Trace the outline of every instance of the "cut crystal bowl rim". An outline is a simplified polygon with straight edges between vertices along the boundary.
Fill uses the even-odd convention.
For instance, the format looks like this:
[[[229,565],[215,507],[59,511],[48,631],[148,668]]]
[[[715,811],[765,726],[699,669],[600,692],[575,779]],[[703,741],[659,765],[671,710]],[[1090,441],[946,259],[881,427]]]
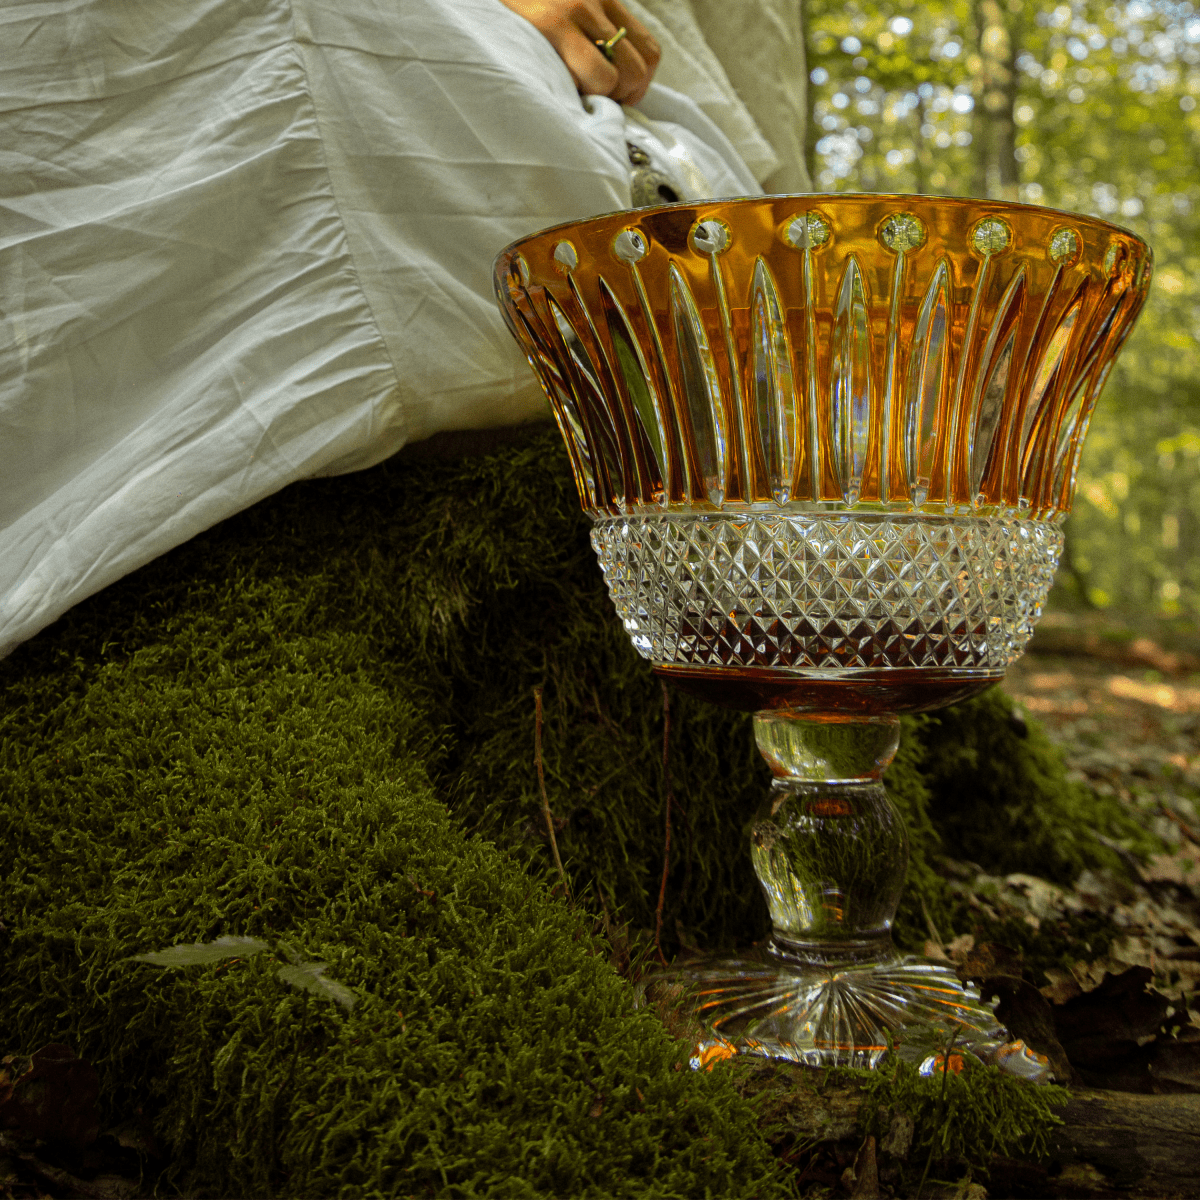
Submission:
[[[933,206],[950,201],[968,202],[974,206],[995,208],[997,212],[1027,211],[1031,213],[1063,216],[1065,222],[1081,224],[1108,230],[1132,238],[1151,252],[1150,244],[1136,231],[1100,217],[1028,202],[1000,200],[970,196],[948,195],[933,196],[916,193],[864,192],[772,192],[759,195],[717,197],[629,209],[618,209],[552,225],[515,239],[499,250],[493,261],[493,269],[507,256],[520,249],[522,245],[562,231],[621,217],[632,220],[674,209],[699,208],[714,205],[750,206],[756,203],[784,200],[811,201],[817,206],[838,204],[845,201],[884,202],[894,201],[902,205]]]

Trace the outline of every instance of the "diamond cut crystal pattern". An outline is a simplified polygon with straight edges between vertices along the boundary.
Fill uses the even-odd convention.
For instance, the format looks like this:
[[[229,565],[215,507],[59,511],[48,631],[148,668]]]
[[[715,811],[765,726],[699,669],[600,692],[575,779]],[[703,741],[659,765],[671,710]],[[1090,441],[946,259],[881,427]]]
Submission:
[[[824,669],[867,668],[956,668],[1001,670],[1020,656],[1042,609],[1062,547],[1062,533],[1054,523],[996,517],[935,518],[877,514],[727,513],[634,516],[597,520],[591,536],[614,604],[639,654],[657,664]]]
[[[933,196],[760,197],[612,214],[515,242],[495,262],[496,293],[555,410],[612,599],[636,648],[686,690],[738,709],[756,708],[756,739],[775,780],[752,831],[752,857],[775,931],[757,955],[674,966],[665,979],[691,989],[696,1013],[709,1027],[708,1048],[828,1065],[872,1066],[890,1052],[931,1065],[947,1042],[1032,1080],[1048,1067],[1003,1038],[992,1011],[944,965],[896,955],[889,941],[906,857],[904,827],[879,781],[896,745],[897,711],[923,711],[977,692],[1022,653],[1046,597],[1063,542],[1057,521],[1071,506],[1080,445],[1110,366],[1148,294],[1152,258],[1145,243],[1113,225],[1030,206]]]

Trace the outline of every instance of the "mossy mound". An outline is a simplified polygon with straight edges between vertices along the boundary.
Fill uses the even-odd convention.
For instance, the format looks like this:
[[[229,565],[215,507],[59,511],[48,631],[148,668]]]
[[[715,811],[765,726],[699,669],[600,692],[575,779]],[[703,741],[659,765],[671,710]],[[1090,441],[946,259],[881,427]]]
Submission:
[[[209,1194],[472,1194],[769,1195],[785,1186],[754,1115],[725,1073],[680,1070],[687,1048],[669,1038],[609,965],[590,916],[603,906],[636,929],[652,929],[664,858],[663,695],[611,614],[555,433],[484,456],[447,462],[392,461],[362,474],[298,484],[190,542],[78,607],[0,665],[5,710],[0,728],[0,949],[5,966],[0,1018],[7,1050],[65,1041],[101,1070],[108,1116],[152,1099],[178,1187]],[[920,945],[926,909],[936,918],[951,905],[935,856],[970,845],[984,866],[1002,849],[1007,870],[1020,858],[1013,832],[1029,822],[1030,870],[1040,870],[1064,820],[1090,820],[1087,796],[1070,792],[1057,759],[1012,746],[1001,791],[989,793],[994,730],[1008,720],[992,700],[906,725],[906,742],[888,781],[909,822],[914,854],[898,940]],[[767,783],[745,718],[673,697],[668,755],[675,810],[663,938],[729,946],[761,937],[767,920],[742,833]],[[360,997],[351,1012],[280,985],[266,957],[164,974],[123,957],[224,933],[286,940]],[[549,862],[534,763],[534,687],[545,689],[544,768],[576,908],[548,891]],[[1055,871],[1112,857],[1106,847],[1080,839]],[[978,751],[947,758],[946,740]]]
[[[844,1163],[865,1135],[875,1136],[877,1154],[891,1168],[888,1181],[899,1196],[930,1195],[920,1187],[927,1166],[986,1178],[997,1159],[1042,1158],[1049,1150],[1070,1094],[1056,1085],[1032,1087],[994,1067],[965,1060],[958,1069],[921,1076],[918,1067],[896,1056],[887,1059],[873,1072],[842,1069],[819,1071],[788,1064],[767,1066],[753,1060],[740,1060],[736,1068],[743,1092],[757,1099],[781,1153],[803,1161],[815,1143],[834,1141],[829,1132],[844,1133],[853,1113],[854,1138],[842,1141],[843,1154],[834,1160]],[[806,1167],[813,1175],[829,1174],[818,1154]],[[944,1185],[931,1189],[934,1195],[943,1194]]]
[[[0,1024],[10,1048],[65,1041],[100,1068],[110,1117],[153,1098],[179,1186],[204,1195],[487,1195],[641,1195],[772,1194],[779,1188],[776,1164],[726,1074],[683,1070],[687,1055],[612,969],[588,922],[502,851],[465,831],[436,797],[432,781],[454,743],[435,713],[450,709],[444,664],[458,652],[469,670],[467,642],[444,639],[467,569],[409,546],[388,549],[396,528],[414,527],[388,500],[388,473],[352,478],[340,510],[328,504],[335,483],[301,488],[197,540],[80,608],[3,665],[6,702],[0,769],[4,976]],[[285,939],[360,997],[352,1012],[281,986],[265,958],[169,973],[123,960],[123,956],[227,933]],[[382,487],[375,513],[362,510],[372,482]]]
[[[1084,868],[1102,866],[1120,870],[1123,861],[1112,842],[1143,855],[1159,849],[1157,842],[1138,825],[1115,796],[1102,796],[1066,776],[1061,755],[1038,724],[1025,721],[1004,691],[994,688],[975,699],[920,719],[919,737],[925,751],[917,765],[932,796],[928,814],[959,857],[987,864],[994,873],[1024,872],[1068,886]]]

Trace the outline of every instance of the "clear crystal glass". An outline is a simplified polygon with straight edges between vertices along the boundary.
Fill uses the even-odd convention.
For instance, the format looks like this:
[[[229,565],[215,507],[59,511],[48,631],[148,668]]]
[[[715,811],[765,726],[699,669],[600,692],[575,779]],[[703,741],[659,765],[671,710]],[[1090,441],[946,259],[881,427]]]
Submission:
[[[795,512],[739,515],[725,512],[600,518],[591,536],[614,605],[639,653],[656,664],[849,671],[888,668],[949,668],[1001,672],[1022,653],[1050,586],[1062,543],[1061,530],[1052,522],[987,517]]]
[[[1095,401],[1150,286],[1151,254],[1140,239],[1102,221],[1016,204],[925,197],[828,195],[755,198],[616,213],[521,240],[496,259],[499,303],[544,387],[563,435],[612,602],[638,652],[679,688],[755,715],[756,741],[775,779],[753,828],[750,852],[774,922],[770,942],[754,954],[675,969],[669,977],[691,989],[714,1046],[826,1065],[874,1065],[890,1046],[923,1061],[948,1041],[1030,1077],[1043,1070],[1034,1055],[1007,1041],[991,1010],[942,963],[896,954],[889,936],[907,864],[906,834],[880,780],[897,747],[898,713],[931,710],[989,687],[1023,651],[1054,578],[1081,445]]]

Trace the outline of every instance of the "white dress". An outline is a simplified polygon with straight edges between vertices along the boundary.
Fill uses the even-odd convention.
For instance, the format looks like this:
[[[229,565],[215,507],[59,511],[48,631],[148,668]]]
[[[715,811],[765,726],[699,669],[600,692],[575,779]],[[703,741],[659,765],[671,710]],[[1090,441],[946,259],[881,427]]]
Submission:
[[[631,205],[626,132],[635,127],[657,148],[677,147],[693,173],[680,184],[697,198],[697,169],[713,195],[746,194],[786,169],[712,56],[687,0],[657,0],[637,9],[664,44],[664,66],[638,116],[603,98],[582,102],[561,59],[532,25],[492,0],[75,0],[14,0],[0,10],[0,657],[84,598],[181,542],[297,479],[361,469],[436,431],[510,424],[541,414],[545,401],[495,308],[490,261],[507,242],[543,227]],[[769,96],[759,108],[783,111]]]

